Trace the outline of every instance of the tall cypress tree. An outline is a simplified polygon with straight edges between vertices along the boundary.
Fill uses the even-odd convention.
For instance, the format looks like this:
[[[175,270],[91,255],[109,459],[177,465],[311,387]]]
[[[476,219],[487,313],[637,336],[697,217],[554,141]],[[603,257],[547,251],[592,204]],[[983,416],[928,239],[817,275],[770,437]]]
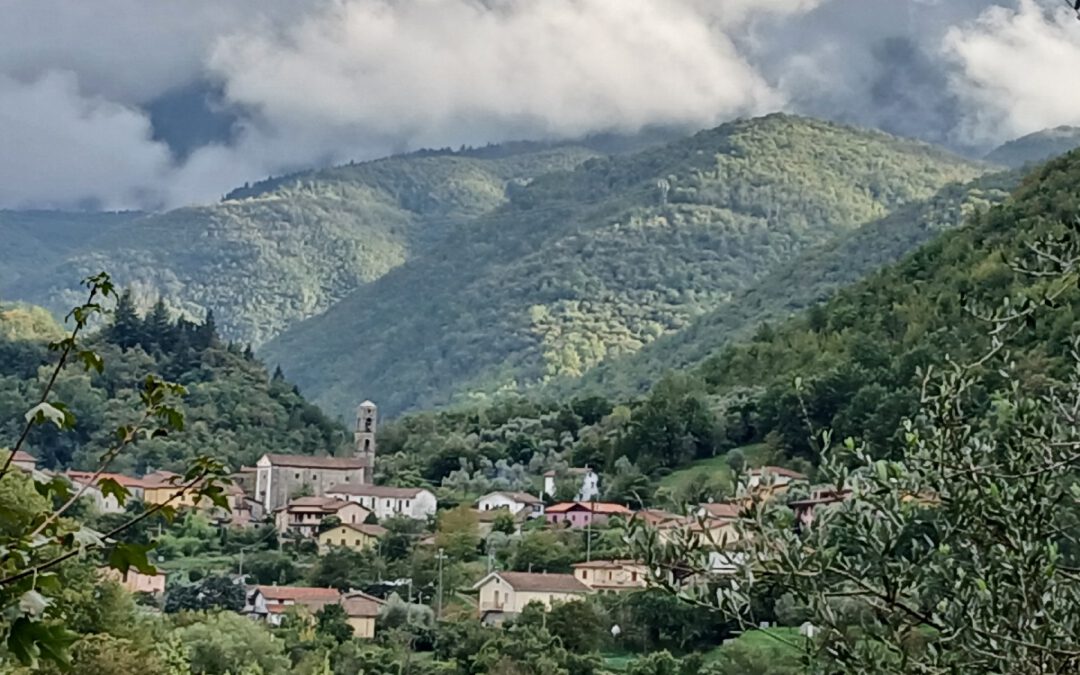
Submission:
[[[149,351],[151,347],[155,347],[165,353],[170,353],[176,343],[176,332],[163,299],[159,298],[144,323],[147,342],[143,346]]]

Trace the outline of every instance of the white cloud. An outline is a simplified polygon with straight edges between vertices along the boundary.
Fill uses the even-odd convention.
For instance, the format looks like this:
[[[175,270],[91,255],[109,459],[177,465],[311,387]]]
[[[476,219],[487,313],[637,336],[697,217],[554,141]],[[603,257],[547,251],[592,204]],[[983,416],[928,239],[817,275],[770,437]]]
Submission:
[[[209,62],[230,100],[257,110],[261,128],[273,130],[277,137],[303,137],[303,151],[320,155],[334,150],[355,153],[374,148],[437,146],[531,136],[571,136],[604,129],[633,130],[652,123],[708,124],[732,115],[776,108],[782,100],[737,52],[729,39],[683,0],[503,0],[486,7],[473,0],[349,0],[312,16],[283,32],[244,31],[222,39]]]
[[[81,95],[74,74],[53,71],[37,80],[25,84],[0,75],[0,179],[0,205],[11,207],[30,206],[69,206],[79,204],[104,208],[123,208],[152,199],[169,173],[170,161],[168,150],[163,144],[152,142],[149,120],[137,110],[94,96]]]
[[[951,29],[945,40],[945,49],[961,64],[953,85],[967,103],[967,111],[961,132],[974,141],[1000,140],[1063,124],[1080,124],[1080,30],[1073,12],[1055,5],[1052,11],[1031,0],[1022,0],[1016,9],[993,7],[987,10],[974,22]]]

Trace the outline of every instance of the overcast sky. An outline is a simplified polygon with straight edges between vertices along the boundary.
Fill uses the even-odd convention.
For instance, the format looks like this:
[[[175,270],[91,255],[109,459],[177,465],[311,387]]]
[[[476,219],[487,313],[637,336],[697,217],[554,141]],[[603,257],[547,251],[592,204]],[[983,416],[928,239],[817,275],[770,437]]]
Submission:
[[[782,109],[863,124],[975,151],[1045,127],[1080,123],[1080,24],[1063,0],[990,2],[971,0],[151,0],[5,0],[0,28],[0,207],[159,208],[213,200],[237,184],[294,169],[374,157],[398,151],[524,138],[560,138],[607,130],[632,131],[650,123],[711,126],[738,116]]]

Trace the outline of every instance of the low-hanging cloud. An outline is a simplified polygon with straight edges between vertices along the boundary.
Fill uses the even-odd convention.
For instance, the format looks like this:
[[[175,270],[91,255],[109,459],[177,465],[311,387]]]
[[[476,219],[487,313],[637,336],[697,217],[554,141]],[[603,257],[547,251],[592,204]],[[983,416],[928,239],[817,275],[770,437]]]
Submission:
[[[1005,0],[989,7],[985,0],[422,0],[98,0],[10,0],[0,30],[0,207],[163,207],[213,199],[237,184],[284,171],[420,148],[526,138],[564,138],[605,130],[631,131],[654,124],[708,126],[739,115],[784,109],[877,127],[973,151],[1046,126],[1080,122],[1080,27],[1065,8],[1051,1]],[[208,137],[192,135],[178,143],[153,122],[170,95],[213,90],[216,120]],[[174,118],[175,134],[188,127]]]

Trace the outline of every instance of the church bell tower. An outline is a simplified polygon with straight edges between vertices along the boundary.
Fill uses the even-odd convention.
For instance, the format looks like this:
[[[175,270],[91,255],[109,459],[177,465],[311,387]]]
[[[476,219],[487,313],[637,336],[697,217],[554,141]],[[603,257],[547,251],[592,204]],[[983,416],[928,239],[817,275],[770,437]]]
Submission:
[[[354,444],[356,456],[367,460],[368,469],[365,473],[366,482],[371,482],[376,453],[377,407],[372,401],[366,400],[357,407],[356,423],[354,434]]]

